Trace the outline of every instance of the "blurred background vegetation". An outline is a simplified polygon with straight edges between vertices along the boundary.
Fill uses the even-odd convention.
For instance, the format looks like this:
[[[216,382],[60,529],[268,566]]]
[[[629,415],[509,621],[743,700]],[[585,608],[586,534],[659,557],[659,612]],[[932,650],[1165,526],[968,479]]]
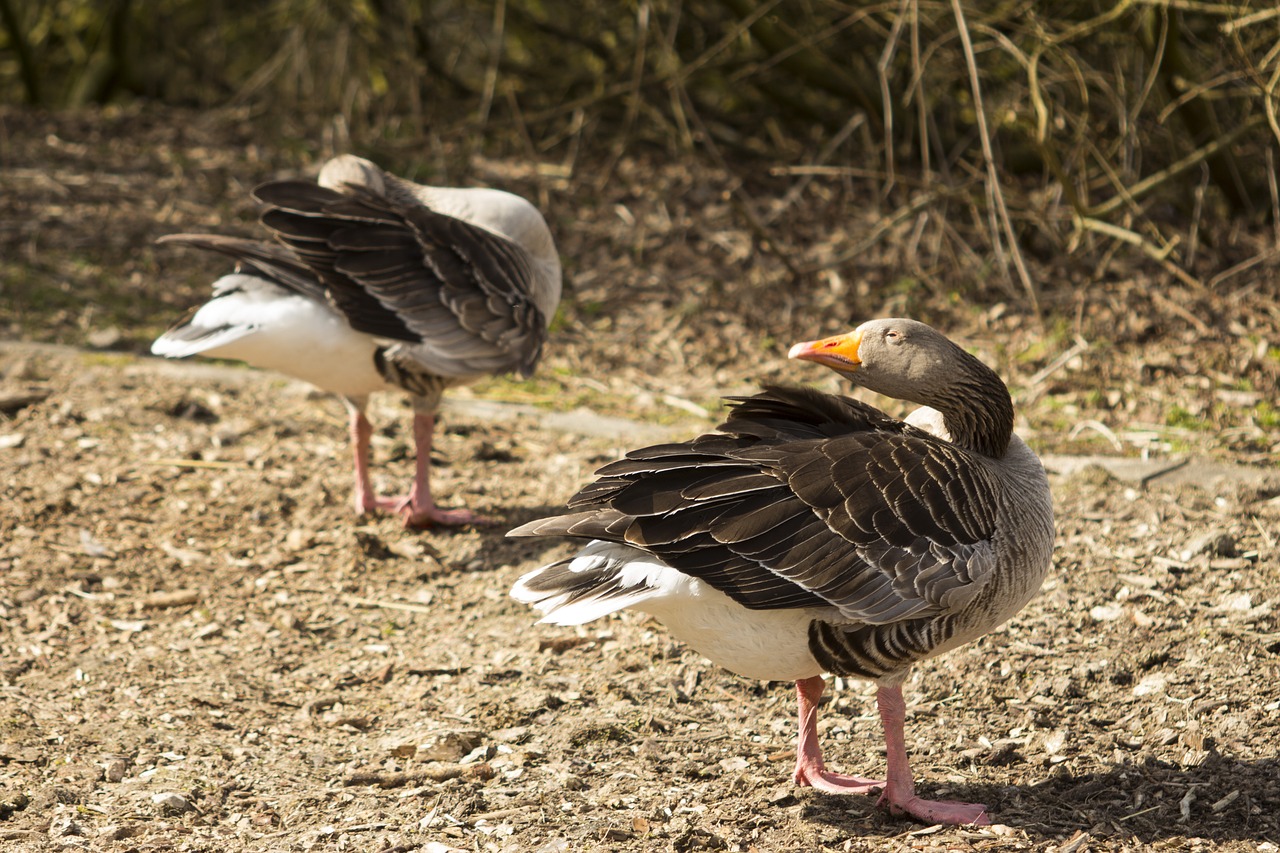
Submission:
[[[267,125],[285,115],[316,133],[342,134],[338,147],[394,153],[446,135],[491,154],[521,155],[606,178],[623,155],[686,158],[729,170],[741,181],[742,201],[768,181],[797,197],[808,180],[838,178],[868,189],[882,212],[881,224],[817,264],[829,267],[848,260],[906,221],[919,225],[909,239],[927,238],[970,278],[1003,278],[1006,294],[1037,312],[1042,295],[1034,265],[1067,257],[1090,279],[1123,257],[1201,290],[1274,264],[1280,205],[1277,183],[1280,10],[1273,4],[1185,0],[941,1],[743,0],[479,0],[318,2],[314,0],[0,0],[0,101],[48,109],[145,100],[189,109],[240,107]],[[765,247],[774,224],[768,211],[747,204],[742,212]],[[1263,243],[1222,237],[1242,228],[1266,237]],[[788,264],[796,276],[814,272],[814,264]]]

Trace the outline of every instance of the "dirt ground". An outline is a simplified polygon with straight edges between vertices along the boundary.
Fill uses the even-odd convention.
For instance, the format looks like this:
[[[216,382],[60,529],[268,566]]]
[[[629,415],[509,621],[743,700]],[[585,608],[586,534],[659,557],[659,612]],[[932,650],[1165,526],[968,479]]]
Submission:
[[[253,181],[323,156],[302,151],[297,165],[263,155],[230,120],[216,126],[151,114],[51,115],[1,113],[0,258],[9,342],[0,344],[0,839],[3,850],[205,851],[946,850],[1280,850],[1280,480],[1272,472],[1280,441],[1273,405],[1280,344],[1273,270],[1224,294],[1164,291],[1138,279],[1103,282],[1089,301],[1067,289],[1046,295],[1076,321],[1043,329],[989,295],[966,302],[891,287],[896,249],[868,253],[864,278],[831,274],[804,293],[780,282],[781,251],[822,253],[861,228],[856,214],[819,231],[845,199],[815,191],[781,249],[763,250],[733,217],[728,176],[620,163],[617,182],[600,187],[514,162],[471,158],[469,175],[488,184],[508,181],[549,209],[567,266],[566,307],[538,379],[465,388],[443,415],[435,456],[441,501],[479,509],[502,522],[491,529],[405,531],[393,517],[355,518],[342,407],[335,399],[275,376],[228,365],[162,362],[138,354],[218,273],[202,258],[155,255],[153,237],[196,227],[243,232],[250,209],[236,200]],[[918,668],[908,683],[907,741],[923,794],[989,803],[994,828],[926,828],[875,809],[873,797],[838,798],[791,785],[795,706],[789,685],[755,683],[718,670],[633,613],[574,629],[541,626],[506,594],[520,573],[571,550],[566,542],[504,539],[506,528],[558,509],[595,468],[638,444],[711,428],[716,398],[771,378],[839,387],[818,368],[786,363],[785,344],[889,313],[916,313],[965,340],[1007,377],[1020,405],[1019,432],[1050,458],[1059,532],[1054,567],[1041,595],[999,632]],[[868,775],[883,770],[882,740],[868,684],[835,684],[820,721],[830,765]],[[373,405],[376,480],[384,493],[407,487],[412,457],[407,402],[388,395]],[[1147,466],[1121,478],[1068,457],[1103,452]],[[1190,458],[1215,462],[1186,478],[1153,476]],[[124,129],[146,145],[121,148]]]

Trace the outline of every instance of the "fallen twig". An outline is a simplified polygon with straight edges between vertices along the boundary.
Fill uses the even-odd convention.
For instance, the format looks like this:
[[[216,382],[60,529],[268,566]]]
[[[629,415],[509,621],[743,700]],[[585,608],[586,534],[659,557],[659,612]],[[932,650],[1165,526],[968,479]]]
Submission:
[[[157,592],[146,596],[141,601],[141,606],[145,609],[165,609],[191,605],[197,603],[200,598],[200,590],[190,589]]]
[[[1133,231],[1095,218],[1086,216],[1077,218],[1077,224],[1081,230],[1099,233],[1138,248],[1146,255],[1156,261],[1181,282],[1199,291],[1204,291],[1205,285],[1168,257],[1176,245],[1172,242],[1162,249],[1154,245],[1150,241]]]
[[[352,774],[343,780],[345,786],[370,785],[386,789],[418,784],[425,782],[442,782],[465,776],[483,780],[491,779],[496,773],[489,764],[483,762],[469,765],[434,763],[410,772],[393,772],[359,771]]]
[[[387,609],[426,614],[437,612],[430,607],[403,602],[379,600],[347,595],[342,600],[346,603],[354,606]]]
[[[174,458],[159,458],[148,460],[140,460],[142,464],[156,466],[213,469],[248,469],[248,465],[243,463],[213,460],[186,459]]]
[[[1079,422],[1073,427],[1068,436],[1069,440],[1074,440],[1087,428],[1100,434],[1110,442],[1116,451],[1123,451],[1123,444],[1111,429],[1098,420],[1090,419]]]
[[[1073,358],[1088,349],[1090,345],[1084,338],[1077,336],[1072,346],[1056,357],[1047,365],[1031,377],[1028,381],[1028,385],[1033,387],[1038,386],[1051,375],[1061,368]]]
[[[770,225],[794,204],[819,172],[814,169],[821,167],[848,138],[856,130],[865,122],[865,114],[859,112],[854,114],[846,124],[820,150],[813,163],[806,167],[792,167],[788,174],[802,175],[802,179],[792,186],[769,214],[763,218],[763,224]],[[779,170],[771,168],[771,174],[780,174]]]

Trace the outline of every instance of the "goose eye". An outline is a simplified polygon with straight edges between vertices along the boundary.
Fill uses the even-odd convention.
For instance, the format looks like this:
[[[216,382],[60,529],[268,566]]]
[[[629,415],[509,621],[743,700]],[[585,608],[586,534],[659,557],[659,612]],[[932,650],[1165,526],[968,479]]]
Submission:
[[[903,335],[897,330],[890,329],[886,331],[884,336],[887,342],[893,344],[900,344],[903,339]]]

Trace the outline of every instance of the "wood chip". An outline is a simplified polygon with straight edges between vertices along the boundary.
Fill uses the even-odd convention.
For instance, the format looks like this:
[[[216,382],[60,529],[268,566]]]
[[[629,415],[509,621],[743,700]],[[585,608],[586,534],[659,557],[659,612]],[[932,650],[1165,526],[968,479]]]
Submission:
[[[1191,816],[1191,806],[1196,798],[1195,788],[1193,787],[1188,789],[1186,793],[1179,803],[1179,808],[1181,816],[1180,821],[1185,822],[1189,821]]]
[[[10,414],[32,405],[43,401],[52,394],[52,388],[34,387],[16,391],[0,392],[0,413]]]
[[[540,639],[538,645],[538,651],[550,651],[554,654],[560,654],[570,649],[593,642],[593,638],[585,636],[576,636],[572,637],[565,637]]]
[[[1240,797],[1240,792],[1238,789],[1232,791],[1211,805],[1211,810],[1215,813],[1220,812]]]
[[[430,607],[398,601],[376,600],[355,596],[345,595],[342,600],[349,605],[368,608],[378,608],[426,614],[437,612]]]
[[[1058,848],[1058,853],[1075,853],[1087,845],[1090,839],[1090,835],[1082,830],[1080,830],[1067,841],[1062,846]]]
[[[190,589],[167,591],[153,593],[143,598],[141,604],[144,609],[163,609],[193,605],[199,601],[200,595],[198,590]]]
[[[362,771],[354,773],[342,781],[347,786],[370,785],[385,788],[401,787],[428,781],[435,782],[443,782],[454,778],[467,777],[483,780],[491,779],[495,774],[491,766],[486,763],[467,766],[452,764],[436,764],[408,773],[391,773]]]
[[[221,635],[223,631],[223,626],[217,622],[212,622],[203,626],[192,633],[191,637],[195,640],[200,640]]]

